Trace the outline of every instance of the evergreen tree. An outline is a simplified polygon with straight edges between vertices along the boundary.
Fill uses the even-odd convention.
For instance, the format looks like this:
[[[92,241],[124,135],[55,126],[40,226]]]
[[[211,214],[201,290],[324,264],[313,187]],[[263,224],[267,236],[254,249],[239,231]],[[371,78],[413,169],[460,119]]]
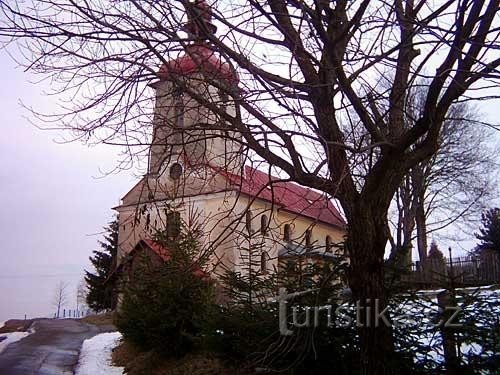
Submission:
[[[94,255],[89,258],[96,272],[85,271],[85,280],[88,286],[88,292],[86,300],[89,307],[95,310],[113,309],[116,307],[117,285],[117,277],[110,277],[115,265],[117,253],[118,241],[118,220],[114,219],[105,229],[104,241],[99,241],[102,250],[93,250]]]
[[[483,228],[480,229],[479,233],[476,233],[476,238],[481,241],[477,248],[478,251],[487,250],[494,250],[500,254],[500,208],[491,208],[482,214],[482,222]]]
[[[214,305],[212,284],[204,270],[204,260],[200,255],[201,251],[196,233],[181,226],[176,235],[172,237],[170,229],[157,233],[154,237],[155,242],[168,250],[169,258],[159,265],[153,262],[145,253],[133,269],[130,280],[125,288],[122,302],[114,323],[125,338],[143,350],[151,350],[166,357],[181,357],[190,352],[202,338],[207,319],[211,314]]]

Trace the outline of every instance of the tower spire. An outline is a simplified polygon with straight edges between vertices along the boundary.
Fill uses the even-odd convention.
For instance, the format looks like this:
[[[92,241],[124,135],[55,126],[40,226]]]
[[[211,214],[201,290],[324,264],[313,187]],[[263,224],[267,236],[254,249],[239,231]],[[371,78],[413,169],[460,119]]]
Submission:
[[[188,22],[183,26],[183,30],[187,32],[192,37],[198,41],[208,39],[210,35],[214,35],[217,29],[217,28],[212,22],[213,12],[211,7],[205,0],[196,0],[193,2],[189,2],[185,4],[186,12],[188,16]]]

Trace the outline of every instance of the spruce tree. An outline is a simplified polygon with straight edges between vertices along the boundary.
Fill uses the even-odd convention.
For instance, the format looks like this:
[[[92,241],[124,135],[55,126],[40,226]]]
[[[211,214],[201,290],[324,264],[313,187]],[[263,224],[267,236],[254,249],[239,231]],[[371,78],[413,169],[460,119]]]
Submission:
[[[114,309],[116,306],[117,284],[117,277],[111,277],[115,265],[118,245],[118,220],[114,219],[105,229],[105,233],[103,241],[99,241],[102,250],[93,250],[94,255],[89,258],[94,268],[95,272],[86,271],[85,280],[88,286],[88,294],[86,299],[89,307],[97,311],[108,309]]]
[[[479,233],[476,233],[476,238],[481,241],[477,248],[479,251],[486,250],[493,250],[500,254],[500,208],[491,208],[482,214],[482,224],[483,228],[480,229]]]
[[[179,218],[178,229],[173,236],[171,227],[152,236],[154,241],[168,252],[169,256],[160,265],[153,262],[151,257],[145,254],[137,254],[139,260],[131,270],[130,279],[125,288],[122,301],[114,323],[126,340],[131,342],[139,348],[146,351],[153,350],[165,357],[181,357],[192,351],[202,339],[208,317],[211,316],[214,304],[212,284],[205,270],[205,264],[198,239],[199,235],[195,229],[185,227]]]

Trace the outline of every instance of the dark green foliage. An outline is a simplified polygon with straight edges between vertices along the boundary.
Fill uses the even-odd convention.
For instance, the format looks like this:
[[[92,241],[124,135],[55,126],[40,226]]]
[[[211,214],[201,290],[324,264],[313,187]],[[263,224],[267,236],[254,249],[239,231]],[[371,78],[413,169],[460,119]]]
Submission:
[[[482,224],[483,228],[480,229],[479,233],[476,234],[476,238],[481,241],[477,248],[479,251],[486,250],[493,250],[500,253],[500,208],[493,208],[482,214]]]
[[[152,350],[166,356],[181,357],[190,351],[199,341],[208,317],[213,307],[213,296],[211,284],[207,277],[201,270],[201,265],[196,257],[199,251],[198,243],[193,235],[182,233],[174,240],[170,240],[165,234],[159,233],[155,240],[169,250],[171,258],[159,264],[153,264],[148,257],[144,256],[141,260],[138,267],[134,270],[126,287],[122,304],[116,319],[116,325],[126,339],[131,341],[143,350]]]
[[[87,305],[91,308],[97,311],[108,309],[113,309],[116,307],[117,295],[117,285],[118,281],[116,276],[110,277],[114,269],[116,260],[118,244],[118,222],[115,218],[105,229],[104,241],[99,241],[102,250],[93,250],[94,255],[89,258],[94,268],[95,272],[85,271],[85,280],[88,286],[88,293],[86,299]]]
[[[314,327],[312,310],[310,317],[311,326],[302,328],[292,327],[292,305],[299,308],[298,322],[304,322],[306,312],[299,307],[332,305],[333,311],[339,306],[341,292],[344,286],[338,281],[345,272],[346,264],[341,257],[320,260],[311,258],[307,253],[296,257],[290,257],[289,261],[280,265],[280,269],[270,275],[261,272],[257,263],[251,260],[259,257],[249,255],[246,259],[253,267],[246,266],[243,273],[227,272],[221,277],[229,301],[221,309],[214,322],[219,334],[213,336],[212,346],[239,363],[246,363],[247,367],[258,368],[295,374],[331,373],[333,369],[338,373],[355,373],[359,360],[358,343],[354,325],[345,328],[338,322],[333,321],[328,327],[327,310],[321,312],[319,325]],[[284,336],[279,333],[279,309],[275,299],[279,288],[286,288],[288,293],[292,293],[315,290],[289,300],[287,304],[287,321],[294,332],[292,336]],[[249,241],[254,244],[247,249],[242,249],[243,254],[259,253],[261,249],[255,242]]]

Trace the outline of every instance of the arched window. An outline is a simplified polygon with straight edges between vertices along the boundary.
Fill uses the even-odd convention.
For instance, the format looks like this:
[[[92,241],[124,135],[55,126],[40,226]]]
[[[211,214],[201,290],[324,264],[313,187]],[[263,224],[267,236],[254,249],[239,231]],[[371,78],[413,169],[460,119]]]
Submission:
[[[305,232],[305,244],[306,248],[310,249],[312,246],[312,233],[311,229],[307,229]]]
[[[283,240],[286,241],[290,241],[291,239],[291,229],[290,224],[286,224],[284,225]]]
[[[252,214],[250,210],[247,210],[246,215],[246,228],[249,234],[250,233],[251,235],[252,231]]]
[[[220,102],[219,107],[222,111],[226,112],[227,108],[227,104],[229,100],[229,96],[226,90],[222,89],[220,89],[218,90],[219,98]]]
[[[181,128],[184,126],[184,103],[183,92],[181,88],[177,87],[175,87],[172,94],[173,98],[173,104],[175,113],[174,114],[175,117],[174,126]]]
[[[326,252],[332,252],[332,243],[331,238],[328,234],[325,239],[325,248]]]
[[[267,252],[263,252],[261,255],[261,263],[260,267],[261,269],[261,273],[266,274],[268,270],[267,264],[269,259],[269,256]]]
[[[268,220],[267,215],[263,214],[261,217],[260,230],[262,235],[266,235],[268,230]]]

